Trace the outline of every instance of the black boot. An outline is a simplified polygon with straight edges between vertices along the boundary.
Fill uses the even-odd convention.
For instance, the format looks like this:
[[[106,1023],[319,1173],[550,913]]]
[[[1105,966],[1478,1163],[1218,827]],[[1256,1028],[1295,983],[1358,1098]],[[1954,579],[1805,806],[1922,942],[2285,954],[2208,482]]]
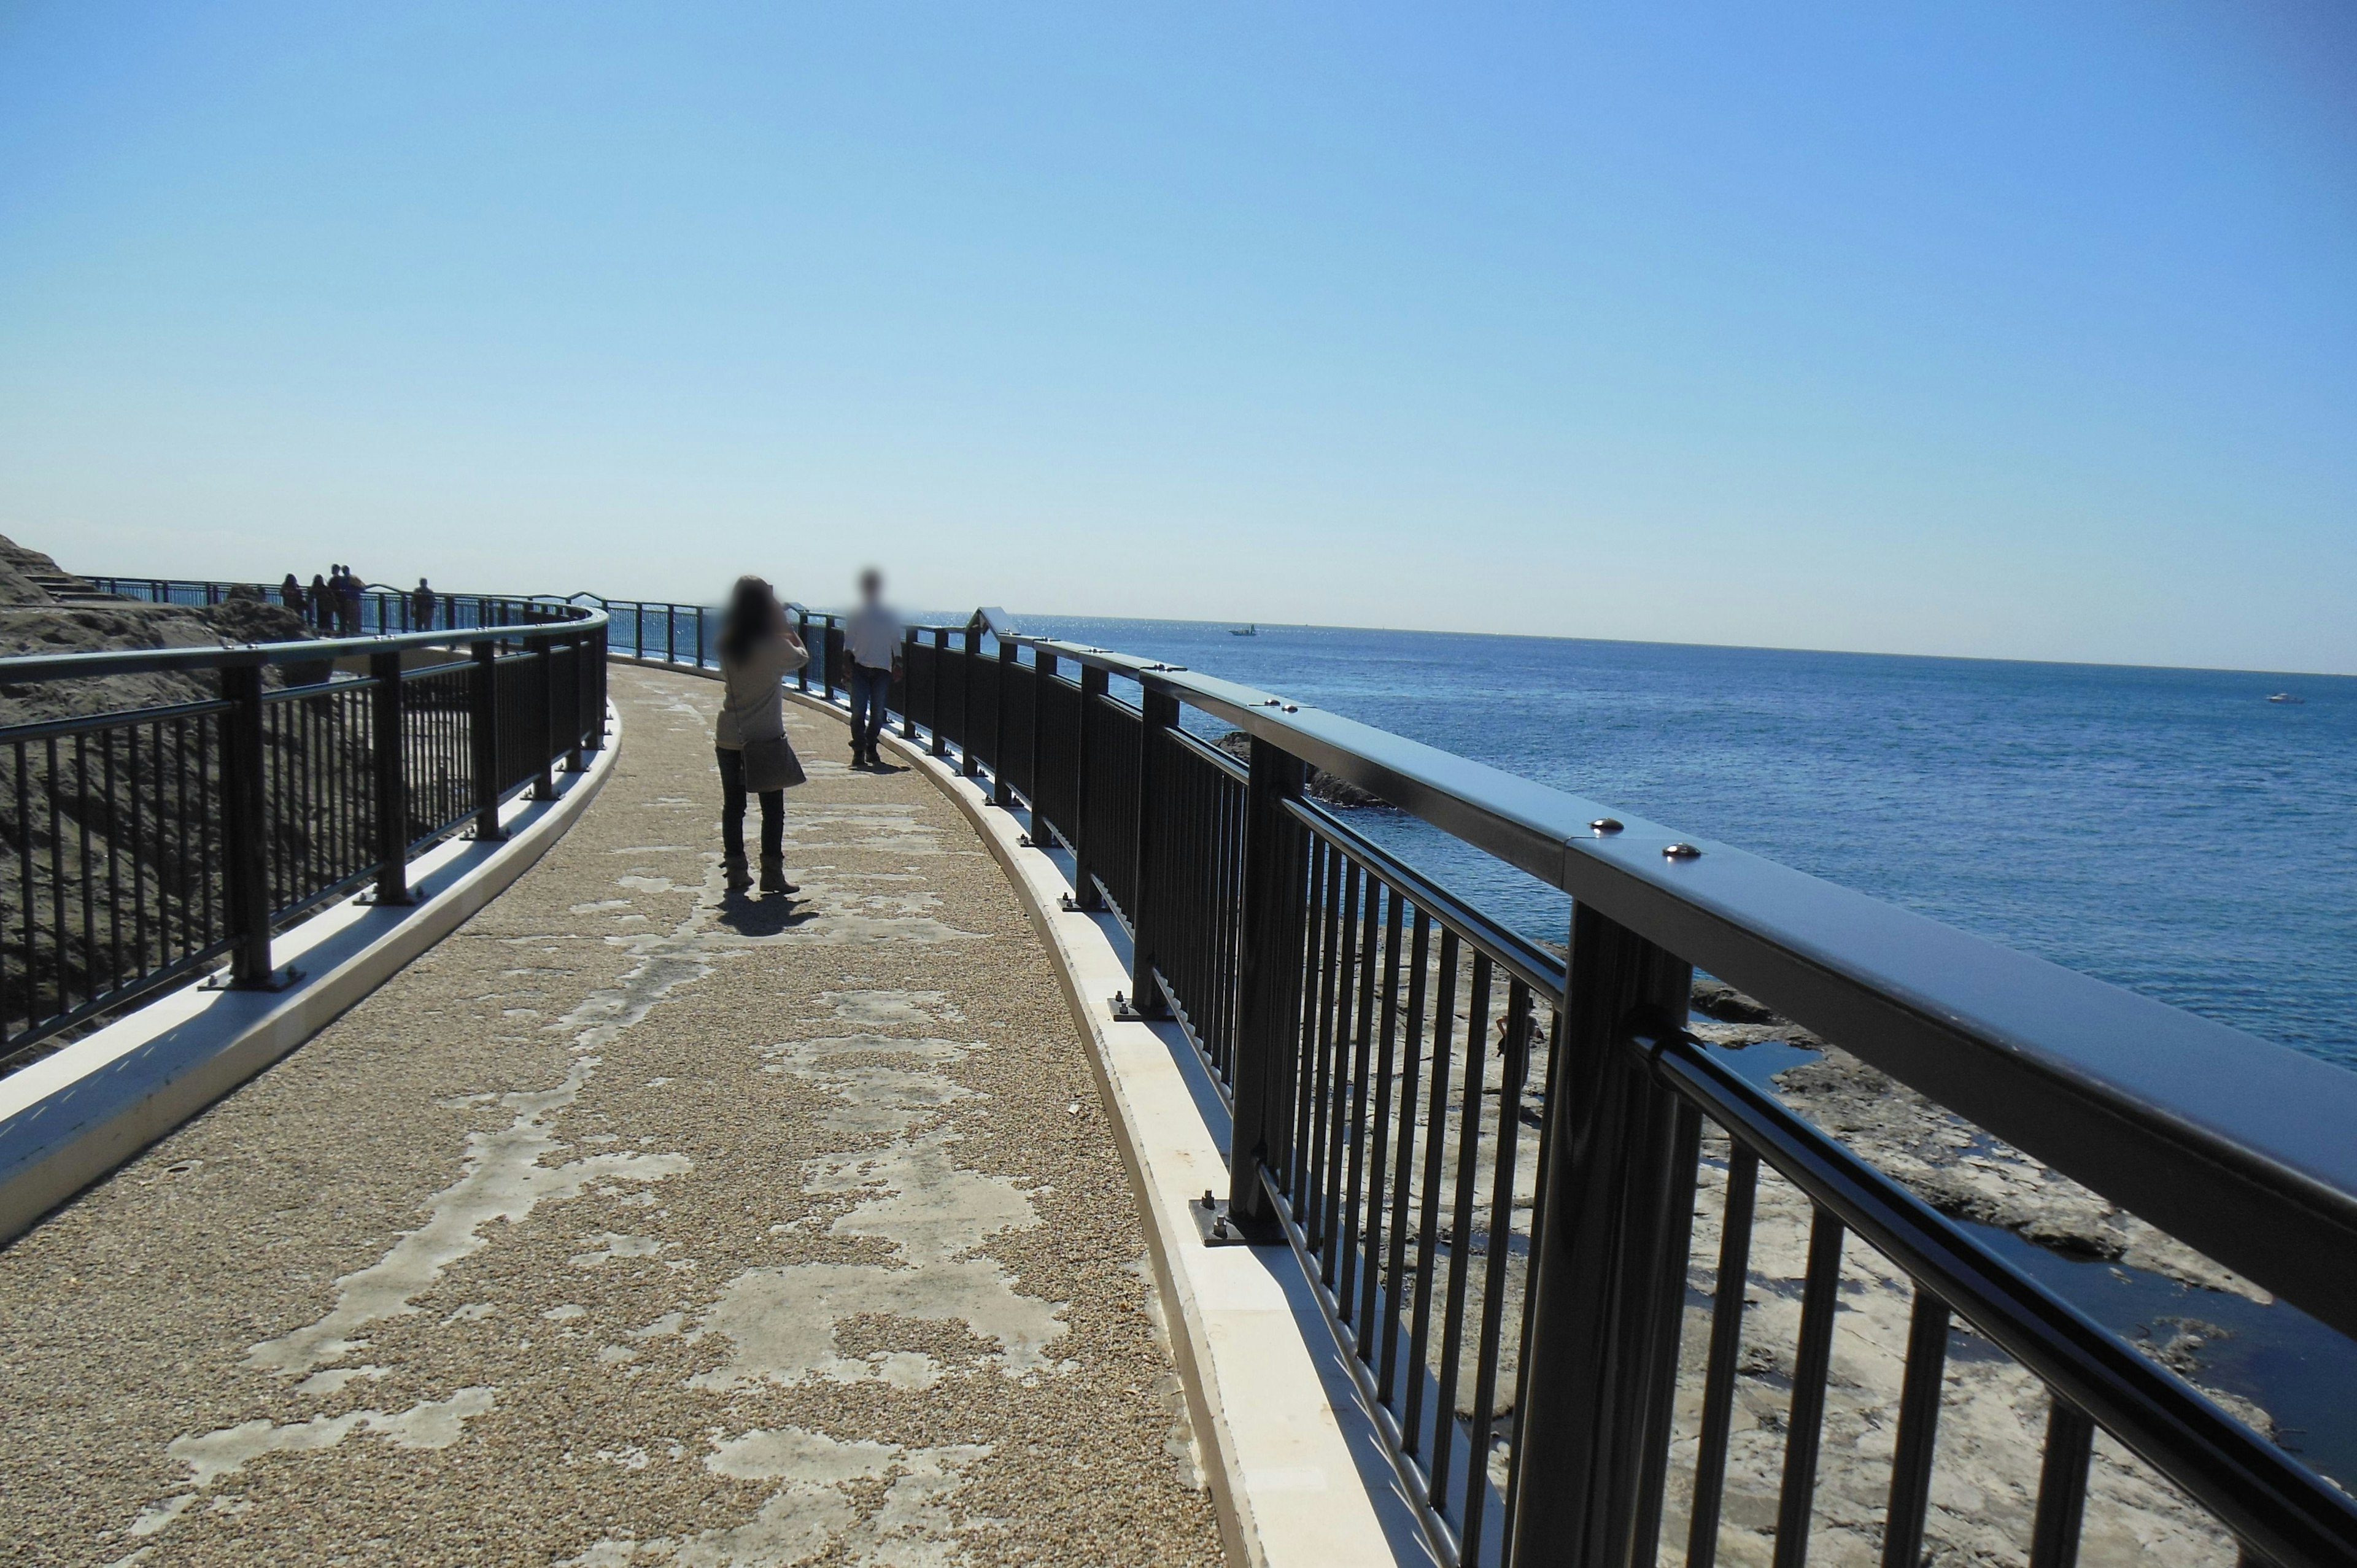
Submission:
[[[760,891],[765,895],[793,896],[801,891],[798,886],[791,883],[786,878],[781,856],[765,856],[761,859]]]

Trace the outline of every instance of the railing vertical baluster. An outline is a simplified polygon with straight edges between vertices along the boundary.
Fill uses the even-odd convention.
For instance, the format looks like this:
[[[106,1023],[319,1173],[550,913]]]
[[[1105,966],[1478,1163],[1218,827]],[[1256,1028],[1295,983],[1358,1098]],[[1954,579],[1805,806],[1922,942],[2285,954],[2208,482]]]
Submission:
[[[1804,1568],[1811,1529],[1835,1317],[1837,1310],[1845,1227],[1838,1217],[1821,1207],[1813,1208],[1780,1495],[1773,1568]]]
[[[1261,1176],[1265,1168],[1286,1170],[1291,1139],[1291,1090],[1296,1077],[1304,888],[1307,871],[1304,835],[1292,819],[1288,804],[1301,794],[1305,770],[1301,760],[1257,736],[1250,744],[1244,827],[1244,881],[1237,986],[1237,1023],[1232,1066],[1231,1212],[1242,1225],[1264,1230],[1274,1217]]]
[[[1892,1477],[1885,1527],[1883,1568],[1920,1568],[1925,1521],[1929,1504],[1950,1318],[1947,1304],[1919,1284],[1915,1289],[1892,1466]]]
[[[1394,1169],[1389,1242],[1388,1291],[1382,1324],[1382,1345],[1377,1397],[1386,1403],[1394,1398],[1406,1264],[1405,1243],[1408,1233],[1416,1132],[1416,1101],[1428,995],[1431,918],[1419,908],[1413,923],[1408,1006],[1404,1033],[1402,1079],[1398,1094],[1400,1120]],[[1422,1368],[1412,1367],[1408,1375],[1420,1380]]]
[[[231,984],[241,987],[265,987],[273,973],[266,858],[269,842],[265,814],[263,676],[259,664],[226,666],[221,672],[222,696],[233,704],[227,715],[227,744],[223,749],[224,838],[229,928],[232,940]]]
[[[673,604],[665,604],[665,632],[663,649],[663,660],[666,664],[676,662],[677,606]]]
[[[2088,1417],[2057,1395],[2052,1399],[2031,1537],[2029,1568],[2075,1568],[2087,1490],[2093,1427]]]
[[[1342,1095],[1338,1085],[1337,1135],[1348,1147],[1337,1150],[1335,1181],[1339,1195],[1329,1230],[1333,1236],[1332,1279],[1339,1316],[1347,1325],[1354,1311],[1367,1147],[1366,1122],[1370,1088],[1375,983],[1380,966],[1382,909],[1386,888],[1372,871],[1366,875],[1363,921],[1358,951],[1358,993],[1351,1031],[1346,1121],[1340,1115]]]
[[[1177,826],[1158,822],[1164,790],[1160,778],[1168,732],[1180,722],[1177,697],[1148,688],[1142,690],[1135,790],[1135,838],[1132,849],[1131,918],[1133,928],[1132,1000],[1138,1012],[1156,1018],[1169,1015],[1154,973],[1161,956],[1157,947],[1168,940],[1167,890],[1156,886],[1157,835]]]
[[[1720,1256],[1715,1280],[1711,1335],[1707,1354],[1699,1441],[1690,1517],[1686,1568],[1713,1568],[1716,1557],[1732,1408],[1749,1278],[1749,1261],[1760,1164],[1752,1151],[1735,1144],[1731,1149],[1722,1208]]]
[[[1515,1563],[1627,1568],[1638,1541],[1656,1527],[1636,1517],[1650,1449],[1666,1442],[1675,1353],[1659,1355],[1652,1337],[1679,1331],[1683,1293],[1661,1299],[1670,1270],[1661,1255],[1674,1239],[1662,1233],[1662,1184],[1674,1179],[1674,1094],[1654,1085],[1627,1039],[1633,1027],[1682,1028],[1693,974],[1688,964],[1581,904],[1574,908],[1567,979],[1548,1101],[1547,1156],[1535,1201],[1535,1228],[1527,1284],[1531,1294],[1509,1555]]]
[[[1391,1129],[1392,1100],[1399,1017],[1398,989],[1405,900],[1395,888],[1387,901],[1381,987],[1380,1022],[1373,1074],[1374,1105],[1372,1127],[1361,1136],[1372,1168],[1367,1188],[1366,1219],[1362,1228],[1360,1321],[1355,1333],[1359,1358],[1372,1367],[1377,1363],[1377,1313],[1395,1319],[1396,1303],[1384,1299],[1383,1244],[1388,1235],[1384,1208],[1386,1170],[1383,1161]]]
[[[1007,720],[1019,649],[1014,641],[1003,638],[997,642],[996,700],[995,706],[992,758],[992,802],[1002,809],[1011,808],[1014,797],[1009,779],[1011,762],[1008,753]]]
[[[477,819],[472,836],[479,842],[497,842],[506,837],[500,822],[500,790],[497,721],[497,660],[499,643],[484,639],[470,645],[475,668],[470,714],[471,756]]]
[[[810,646],[811,631],[811,618],[807,610],[799,610],[797,614],[797,634],[807,654]],[[798,690],[807,693],[810,688],[809,673],[812,660],[806,657],[805,661],[796,675]]]
[[[706,647],[705,607],[699,603],[694,608],[695,646],[696,650],[695,663],[699,670],[705,667]]]
[[[404,735],[402,655],[395,650],[371,655],[371,675],[378,684],[372,694],[374,788],[376,795],[376,852],[379,865],[374,901],[381,905],[406,905],[412,901],[406,880],[407,813],[403,747]]]

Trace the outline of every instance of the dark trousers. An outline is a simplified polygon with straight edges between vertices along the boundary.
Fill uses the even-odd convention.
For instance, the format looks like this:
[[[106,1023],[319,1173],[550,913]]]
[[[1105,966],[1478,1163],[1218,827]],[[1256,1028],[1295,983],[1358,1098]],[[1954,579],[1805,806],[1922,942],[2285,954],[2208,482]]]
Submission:
[[[854,750],[874,755],[879,735],[888,723],[888,707],[890,682],[889,669],[876,669],[853,662],[848,684]]]
[[[723,788],[721,826],[725,854],[740,859],[745,856],[744,820],[747,811],[743,751],[723,747],[716,749]],[[762,822],[760,849],[765,860],[781,859],[784,820],[784,790],[763,791],[759,796]]]

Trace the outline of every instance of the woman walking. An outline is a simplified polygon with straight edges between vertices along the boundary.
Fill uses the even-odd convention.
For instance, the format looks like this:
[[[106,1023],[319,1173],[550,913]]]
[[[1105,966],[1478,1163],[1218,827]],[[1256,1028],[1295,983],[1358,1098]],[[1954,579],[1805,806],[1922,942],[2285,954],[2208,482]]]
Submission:
[[[716,743],[723,789],[722,827],[725,874],[730,889],[739,890],[752,884],[743,837],[748,792],[759,796],[762,819],[761,893],[791,896],[801,890],[786,880],[782,860],[784,787],[802,781],[802,770],[783,733],[781,683],[785,676],[807,664],[808,654],[767,581],[748,575],[737,580],[718,639],[725,700],[716,727]]]

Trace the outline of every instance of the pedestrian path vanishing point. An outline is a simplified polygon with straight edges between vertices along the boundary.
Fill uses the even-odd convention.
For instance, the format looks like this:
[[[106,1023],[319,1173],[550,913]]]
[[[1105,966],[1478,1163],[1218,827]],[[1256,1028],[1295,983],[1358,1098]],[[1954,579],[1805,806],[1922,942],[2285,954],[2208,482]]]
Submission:
[[[618,666],[612,682],[625,737],[614,776],[577,825],[506,895],[296,1054],[0,1253],[0,1406],[9,1411],[9,1458],[0,1465],[0,1558],[31,1563],[869,1564],[1211,1563],[1220,1556],[1119,1156],[1052,970],[1001,873],[953,805],[915,772],[852,773],[840,725],[789,706],[813,780],[788,798],[792,902],[724,899],[719,878],[709,682]]]

